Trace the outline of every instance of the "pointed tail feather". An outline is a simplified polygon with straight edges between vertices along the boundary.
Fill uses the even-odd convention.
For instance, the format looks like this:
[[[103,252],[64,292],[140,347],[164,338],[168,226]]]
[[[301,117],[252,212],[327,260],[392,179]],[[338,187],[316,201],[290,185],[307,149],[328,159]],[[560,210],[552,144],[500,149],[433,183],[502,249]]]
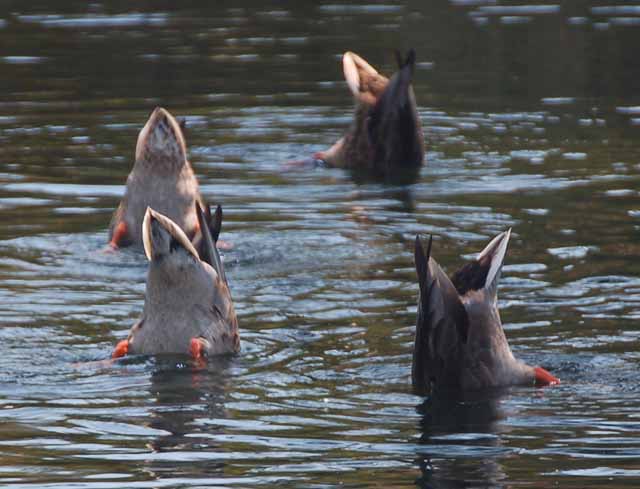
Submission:
[[[212,266],[225,283],[227,283],[225,272],[215,243],[220,231],[222,215],[222,211],[220,206],[217,207],[213,222],[213,229],[210,229],[200,204],[196,201],[196,211],[201,232],[202,238],[202,242],[200,248],[200,258],[207,263]]]
[[[453,285],[434,259],[430,257],[432,243],[431,238],[426,255],[418,236],[415,243],[415,251],[416,269],[420,286],[420,293],[412,369],[412,380],[415,391],[420,394],[430,392],[432,384],[444,383],[449,385],[457,383],[458,355],[462,346],[468,339],[468,319],[466,311]]]
[[[429,261],[432,243],[432,235],[430,235],[427,252],[425,253],[419,236],[416,236],[414,252],[414,256],[416,268],[421,294],[423,294],[426,286],[426,282],[428,274],[428,261]]]
[[[218,242],[219,236],[221,230],[222,218],[223,217],[222,213],[222,209],[219,204],[212,219],[211,216],[210,209],[208,210],[209,216],[209,222],[211,222],[211,228],[210,226],[211,235],[215,244]]]
[[[451,279],[461,297],[471,290],[485,290],[485,299],[491,302],[497,300],[497,286],[506,254],[507,246],[510,238],[511,228],[495,237],[491,241],[479,254],[476,259],[468,263],[455,273],[453,275]]]
[[[410,48],[407,54],[406,58],[403,59],[401,53],[397,48],[394,52],[399,71],[406,66],[409,66],[412,71],[415,65],[416,57],[416,53],[414,48]]]
[[[506,252],[511,233],[511,228],[495,237],[489,244],[480,254],[479,258],[480,260],[489,259],[490,266],[487,275],[485,283],[485,287],[494,297],[497,296],[497,284],[500,277],[503,264],[506,254]]]

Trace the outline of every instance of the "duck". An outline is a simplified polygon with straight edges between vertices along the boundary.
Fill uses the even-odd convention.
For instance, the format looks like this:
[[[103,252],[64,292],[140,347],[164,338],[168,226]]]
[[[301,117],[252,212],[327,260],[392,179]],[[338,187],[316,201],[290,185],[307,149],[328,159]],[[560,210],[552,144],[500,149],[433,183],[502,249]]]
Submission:
[[[344,76],[356,104],[352,125],[346,134],[327,150],[315,153],[313,158],[327,166],[349,169],[357,176],[367,179],[390,181],[401,179],[415,180],[424,162],[425,144],[421,123],[417,110],[415,97],[411,83],[415,69],[416,57],[415,49],[410,49],[405,59],[396,51],[398,70],[390,79],[381,74],[360,56],[350,51],[343,54],[342,61]]]
[[[510,348],[501,320],[497,302],[497,289],[511,233],[511,228],[493,238],[477,256],[449,277],[445,273],[431,255],[432,236],[425,251],[419,236],[415,240],[415,263],[419,287],[417,318],[412,366],[412,383],[416,394],[424,395],[442,391],[465,392],[516,385],[531,385],[542,386],[559,384],[560,380],[543,368],[530,366],[515,358]]]
[[[195,202],[199,203],[202,207],[208,208],[200,194],[198,181],[187,157],[187,148],[183,130],[184,128],[169,111],[161,107],[155,107],[138,136],[133,167],[127,178],[124,196],[112,217],[109,227],[109,246],[114,249],[130,246],[142,247],[142,223],[148,206],[167,216],[183,230],[189,238],[194,238],[198,231],[198,221],[195,210]]]
[[[145,254],[149,262],[144,307],[141,317],[132,327],[127,338],[117,343],[112,355],[113,360],[129,355],[185,354],[200,362],[213,355],[237,353],[240,349],[238,323],[224,267],[215,242],[219,236],[222,211],[218,206],[213,222],[219,227],[210,230],[206,214],[196,201],[195,212],[202,234],[202,240],[199,251],[179,226],[167,216],[149,207],[145,213],[142,226],[142,236]]]

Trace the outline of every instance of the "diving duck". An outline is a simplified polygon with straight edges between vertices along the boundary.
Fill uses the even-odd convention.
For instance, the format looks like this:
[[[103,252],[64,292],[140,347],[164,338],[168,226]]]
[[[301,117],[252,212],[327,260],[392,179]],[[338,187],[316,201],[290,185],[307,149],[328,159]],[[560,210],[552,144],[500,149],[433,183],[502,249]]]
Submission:
[[[497,287],[511,233],[510,229],[495,237],[476,258],[465,265],[449,278],[431,255],[431,238],[426,253],[418,236],[415,243],[415,262],[419,285],[418,309],[412,370],[412,383],[417,394],[424,394],[440,390],[469,391],[511,385],[547,385],[558,384],[559,380],[543,368],[529,366],[515,358],[509,346],[501,321],[497,303]]]
[[[219,206],[213,221],[218,228],[210,230],[207,217],[197,202],[194,212],[203,235],[198,250],[178,225],[168,217],[148,207],[142,223],[142,237],[145,253],[150,263],[147,277],[144,308],[141,318],[132,328],[127,339],[119,342],[112,354],[113,358],[134,354],[154,355],[159,354],[187,354],[200,361],[211,355],[237,352],[240,348],[237,319],[226,276],[215,242],[219,234],[222,214]]]
[[[206,208],[200,194],[198,182],[187,158],[186,144],[182,127],[166,109],[157,106],[138,135],[134,165],[127,179],[125,194],[119,206],[113,215],[109,228],[109,243],[114,249],[133,245],[142,246],[142,222],[148,207],[167,216],[184,231],[189,238],[194,238],[198,230],[198,221],[195,210],[196,201]]]
[[[357,176],[381,181],[415,180],[423,164],[425,152],[424,139],[422,128],[411,83],[415,67],[416,55],[412,48],[404,59],[397,53],[398,71],[389,79],[381,74],[361,57],[352,52],[346,52],[342,59],[344,75],[348,86],[354,97],[356,105],[353,122],[348,132],[329,149],[315,154],[314,158],[323,162],[329,166],[349,169]]]

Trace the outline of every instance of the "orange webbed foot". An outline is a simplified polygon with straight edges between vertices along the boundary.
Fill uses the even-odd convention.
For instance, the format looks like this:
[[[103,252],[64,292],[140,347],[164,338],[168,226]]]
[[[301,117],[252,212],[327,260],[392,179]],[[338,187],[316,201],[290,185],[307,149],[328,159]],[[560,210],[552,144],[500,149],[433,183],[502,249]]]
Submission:
[[[109,245],[113,249],[117,249],[121,247],[123,243],[127,242],[128,230],[127,225],[124,221],[120,221],[115,227]]]
[[[203,360],[205,357],[205,350],[203,342],[200,338],[192,338],[190,342],[190,346],[189,351],[191,356],[196,360]]]
[[[554,376],[546,370],[540,367],[534,367],[535,379],[535,385],[540,386],[555,385],[560,384],[560,380]]]
[[[127,355],[128,354],[129,346],[129,341],[127,340],[123,340],[119,342],[118,342],[112,354],[112,359],[115,359],[123,357]]]
[[[205,339],[201,337],[191,338],[189,352],[195,361],[196,365],[201,368],[206,366],[207,350],[210,346],[209,342]]]

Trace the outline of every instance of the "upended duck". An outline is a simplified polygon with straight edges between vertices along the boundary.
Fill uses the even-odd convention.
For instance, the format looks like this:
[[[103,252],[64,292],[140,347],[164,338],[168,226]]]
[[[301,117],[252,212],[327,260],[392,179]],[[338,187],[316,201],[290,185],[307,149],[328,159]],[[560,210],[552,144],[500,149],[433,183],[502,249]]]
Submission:
[[[346,52],[343,56],[343,70],[346,81],[355,99],[356,105],[353,123],[345,136],[339,140],[328,150],[315,153],[313,157],[329,166],[349,169],[358,178],[388,181],[412,181],[416,179],[423,164],[425,152],[424,139],[422,128],[411,83],[415,67],[416,55],[412,48],[404,59],[397,53],[398,71],[389,79],[381,74],[361,57],[352,52]]]
[[[431,238],[426,253],[418,236],[415,243],[415,261],[420,290],[412,371],[413,388],[419,395],[442,390],[469,391],[511,385],[546,385],[559,384],[559,380],[542,367],[532,367],[516,359],[512,353],[503,329],[497,304],[497,287],[511,231],[511,229],[495,237],[475,259],[465,265],[449,278],[431,256]]]
[[[198,181],[188,160],[185,138],[180,123],[165,109],[157,106],[138,135],[134,165],[127,179],[125,194],[110,223],[109,235],[110,245],[114,248],[120,248],[132,245],[142,246],[142,222],[148,206],[168,217],[182,229],[189,238],[194,238],[198,232],[198,221],[195,210],[196,201],[206,208],[199,191]]]
[[[159,354],[187,354],[200,361],[210,355],[238,352],[240,348],[237,319],[223,265],[215,245],[220,230],[221,218],[220,206],[215,214],[214,229],[210,229],[206,216],[197,202],[196,213],[202,235],[202,241],[197,249],[178,225],[166,216],[150,208],[145,213],[142,232],[145,253],[150,262],[146,284],[145,302],[142,317],[132,328],[127,339],[119,342],[112,354],[113,358],[134,354],[154,355]]]

